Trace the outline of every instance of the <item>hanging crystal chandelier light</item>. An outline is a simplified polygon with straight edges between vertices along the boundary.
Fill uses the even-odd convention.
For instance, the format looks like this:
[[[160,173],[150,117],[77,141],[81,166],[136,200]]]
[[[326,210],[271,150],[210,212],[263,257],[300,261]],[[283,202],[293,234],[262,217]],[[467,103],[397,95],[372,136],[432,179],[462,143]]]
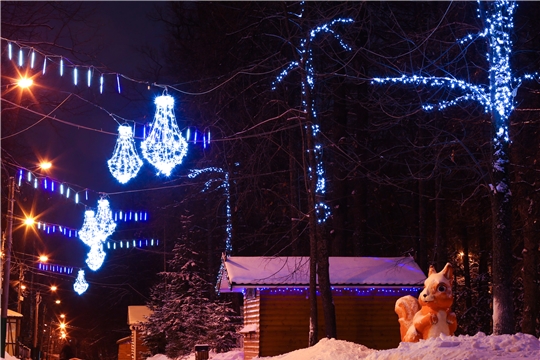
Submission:
[[[110,172],[120,183],[124,184],[136,176],[143,163],[137,153],[134,141],[132,128],[127,123],[119,126],[118,131],[119,135],[115,147],[112,158],[107,161]]]
[[[82,294],[88,289],[89,285],[86,281],[84,275],[84,270],[80,269],[76,280],[73,286],[74,290],[80,295]]]
[[[173,168],[177,165],[181,163],[187,152],[187,143],[181,134],[177,124],[173,109],[174,107],[174,98],[168,95],[163,95],[156,98],[155,103],[157,107],[151,131],[147,138],[141,144],[142,155],[146,159],[158,170],[158,175],[162,174],[169,176]]]
[[[98,232],[102,234],[101,238],[103,242],[109,236],[113,233],[116,227],[116,224],[113,219],[112,212],[109,205],[109,201],[104,198],[98,199],[98,208],[95,217]]]

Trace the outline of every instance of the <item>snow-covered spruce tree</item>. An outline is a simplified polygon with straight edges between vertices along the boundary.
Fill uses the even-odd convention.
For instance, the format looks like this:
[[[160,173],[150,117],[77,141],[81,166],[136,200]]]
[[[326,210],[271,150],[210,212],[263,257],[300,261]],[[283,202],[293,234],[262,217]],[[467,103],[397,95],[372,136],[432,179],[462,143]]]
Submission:
[[[205,279],[201,254],[192,250],[183,242],[175,245],[173,252],[173,257],[168,263],[170,270],[160,273],[161,281],[152,288],[149,306],[154,312],[144,326],[143,340],[153,354],[163,353],[172,359],[192,352],[196,344],[207,344],[217,352],[227,351],[236,346],[236,318],[227,304],[212,298],[214,293],[214,285]]]

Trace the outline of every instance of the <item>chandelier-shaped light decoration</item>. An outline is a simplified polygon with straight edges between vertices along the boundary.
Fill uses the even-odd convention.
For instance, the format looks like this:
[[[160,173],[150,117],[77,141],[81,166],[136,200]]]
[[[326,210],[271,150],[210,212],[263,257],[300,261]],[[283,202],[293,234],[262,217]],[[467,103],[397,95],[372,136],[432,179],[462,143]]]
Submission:
[[[106,241],[104,240],[113,233],[116,227],[116,223],[114,222],[112,212],[109,205],[109,201],[104,198],[98,199],[98,208],[95,217],[98,232],[102,234],[102,241]]]
[[[134,141],[132,128],[127,123],[119,126],[118,130],[119,134],[115,147],[112,158],[107,161],[110,172],[120,183],[124,184],[136,176],[142,165],[142,161],[137,153]]]
[[[104,261],[106,254],[103,250],[103,246],[104,245],[100,244],[99,245],[95,245],[91,247],[89,252],[87,255],[86,263],[91,270],[93,271],[97,271],[102,265]]]
[[[86,281],[84,275],[84,270],[80,269],[78,272],[78,275],[76,280],[73,286],[75,292],[76,292],[80,295],[82,294],[88,289],[89,285]]]
[[[92,210],[86,210],[84,216],[84,220],[82,228],[79,230],[78,235],[82,242],[87,245],[91,247],[105,240],[106,239],[101,239],[102,235],[98,230],[97,222],[95,216],[95,212]]]
[[[177,124],[173,109],[174,107],[174,98],[168,95],[163,95],[156,98],[155,103],[157,107],[151,131],[147,138],[141,144],[142,155],[146,159],[158,170],[158,175],[162,174],[169,176],[174,167],[182,162],[183,158],[187,152],[187,143],[181,134]]]
[[[103,245],[107,238],[109,236],[113,233],[116,227],[109,205],[109,201],[102,197],[98,202],[97,214],[92,210],[86,210],[83,226],[79,232],[79,237],[86,245],[90,247],[90,251],[87,255],[86,263],[91,270],[95,271],[99,269],[103,263],[106,254],[103,250]]]

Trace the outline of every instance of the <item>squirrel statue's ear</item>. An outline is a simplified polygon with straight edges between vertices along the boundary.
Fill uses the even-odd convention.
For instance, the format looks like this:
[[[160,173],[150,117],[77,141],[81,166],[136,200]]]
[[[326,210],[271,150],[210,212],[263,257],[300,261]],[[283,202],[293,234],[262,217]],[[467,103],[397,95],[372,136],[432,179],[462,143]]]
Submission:
[[[442,271],[443,274],[445,278],[451,281],[453,280],[453,266],[449,263],[447,263]]]
[[[428,273],[428,277],[436,273],[437,273],[433,265],[430,265]]]

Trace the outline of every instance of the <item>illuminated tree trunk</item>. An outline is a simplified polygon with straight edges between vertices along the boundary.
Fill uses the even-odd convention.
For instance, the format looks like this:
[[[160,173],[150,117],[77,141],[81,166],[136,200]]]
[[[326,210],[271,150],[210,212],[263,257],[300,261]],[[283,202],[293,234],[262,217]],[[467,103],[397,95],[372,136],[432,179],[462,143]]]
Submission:
[[[318,339],[314,319],[318,320],[315,312],[317,311],[316,296],[313,298],[313,289],[312,282],[315,276],[312,270],[316,270],[316,274],[318,278],[318,287],[320,292],[325,322],[325,335],[329,338],[336,338],[337,334],[335,316],[335,310],[331,290],[329,271],[329,255],[327,241],[323,235],[324,229],[317,212],[317,205],[322,203],[324,199],[323,195],[317,191],[317,186],[318,178],[315,170],[318,166],[315,153],[314,136],[314,116],[312,106],[312,94],[307,79],[307,72],[303,68],[302,75],[305,102],[308,104],[306,112],[306,142],[307,160],[306,179],[309,187],[308,193],[310,248],[310,314],[312,320],[310,322],[310,346],[315,344]]]
[[[513,109],[512,81],[510,72],[509,57],[511,50],[511,42],[509,36],[509,32],[513,26],[512,19],[508,4],[497,2],[496,4],[490,3],[492,14],[500,14],[499,18],[492,16],[487,20],[486,28],[489,28],[489,59],[490,69],[489,74],[492,129],[491,209],[492,213],[492,244],[493,248],[492,261],[493,315],[493,333],[497,335],[514,333],[514,311],[512,293],[512,276],[511,197],[509,173],[509,117]]]
[[[508,161],[508,145],[507,141],[502,141],[497,137],[493,144],[491,207],[492,213],[492,243],[493,249],[492,260],[493,316],[493,333],[497,335],[514,333],[514,311],[512,295],[512,249],[511,226],[511,194],[509,186]],[[493,122],[496,128],[498,120]]]

